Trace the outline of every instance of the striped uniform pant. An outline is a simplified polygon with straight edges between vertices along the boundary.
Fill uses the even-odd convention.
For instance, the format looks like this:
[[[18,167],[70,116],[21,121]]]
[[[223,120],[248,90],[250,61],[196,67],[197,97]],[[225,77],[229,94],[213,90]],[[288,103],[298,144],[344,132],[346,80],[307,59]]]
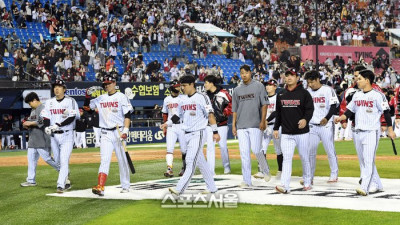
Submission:
[[[283,165],[281,179],[281,183],[287,191],[290,191],[290,182],[292,171],[292,160],[295,148],[297,147],[302,163],[303,173],[304,186],[308,188],[311,184],[311,172],[309,160],[309,132],[304,134],[291,135],[287,134],[282,134],[281,139],[281,145],[283,156]]]
[[[176,187],[177,191],[181,194],[187,189],[190,182],[195,172],[197,166],[198,166],[205,182],[209,191],[212,192],[216,192],[217,188],[214,181],[213,174],[208,164],[205,159],[203,152],[203,148],[205,141],[205,129],[196,131],[185,134],[186,148],[187,149],[186,156],[186,169],[183,175],[180,179]]]
[[[228,151],[227,144],[228,126],[223,126],[216,128],[218,129],[218,133],[220,136],[220,141],[218,142],[220,149],[222,162],[224,169],[230,169],[230,163]],[[211,170],[215,173],[215,143],[216,143],[213,139],[213,132],[210,126],[207,126],[206,130],[207,136],[207,161],[210,166]]]
[[[243,181],[248,185],[252,186],[251,177],[251,165],[250,148],[255,155],[258,161],[260,167],[260,171],[264,174],[269,174],[269,167],[265,157],[261,150],[261,146],[263,137],[263,132],[258,128],[247,128],[245,129],[238,129],[237,134],[239,142],[239,147],[242,165]]]
[[[60,169],[58,178],[57,183],[57,187],[65,188],[65,183],[68,177],[69,169],[69,160],[72,152],[74,141],[74,134],[72,130],[69,130],[59,134],[57,133],[53,134],[53,137],[51,137],[51,146],[55,162],[60,165]]]
[[[269,146],[270,141],[273,140],[274,147],[275,149],[275,153],[278,155],[282,154],[281,147],[281,138],[280,140],[281,132],[281,127],[279,130],[279,138],[277,139],[276,140],[273,136],[273,125],[269,125],[266,130],[263,134],[262,148],[261,149],[265,155],[266,153],[267,155],[268,144]]]
[[[178,140],[179,141],[180,147],[181,152],[184,153],[186,152],[185,146],[185,142],[184,137],[185,139],[185,133],[182,129],[182,127],[181,125],[173,124],[172,127],[168,127],[167,130],[166,139],[167,149],[167,153],[173,154],[172,153],[174,152],[175,144]]]
[[[87,148],[86,141],[86,133],[85,131],[83,132],[75,132],[75,146],[81,148],[79,147]]]
[[[338,165],[335,148],[334,143],[334,127],[332,123],[325,126],[310,124],[309,142],[310,148],[310,156],[309,158],[311,170],[311,180],[313,180],[316,168],[316,158],[318,146],[321,140],[324,147],[326,153],[328,157],[329,164],[331,172],[330,175],[330,179],[334,179],[338,178]]]
[[[130,177],[127,159],[117,130],[109,130],[101,129],[101,140],[100,147],[101,161],[99,169],[99,173],[104,173],[108,175],[112,156],[112,153],[115,149],[115,154],[117,158],[119,167],[121,185],[123,189],[130,189]]]
[[[372,184],[378,189],[383,189],[383,186],[376,168],[375,161],[376,149],[377,151],[379,141],[380,133],[378,130],[364,131],[359,130],[355,130],[354,140],[355,146],[359,160],[360,164],[361,172],[361,176],[362,180],[361,187],[367,194]]]
[[[60,166],[54,160],[51,156],[50,149],[34,148],[28,148],[27,154],[28,164],[28,175],[26,181],[30,183],[36,183],[35,176],[36,178],[36,169],[39,156],[41,156],[45,162],[51,166],[56,170],[58,171],[60,170]]]

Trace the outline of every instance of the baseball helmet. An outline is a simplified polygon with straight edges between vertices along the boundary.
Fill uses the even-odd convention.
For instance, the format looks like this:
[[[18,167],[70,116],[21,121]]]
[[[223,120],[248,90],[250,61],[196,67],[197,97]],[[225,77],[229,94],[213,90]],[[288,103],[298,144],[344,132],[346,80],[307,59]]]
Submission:
[[[64,80],[60,79],[57,79],[52,85],[52,90],[54,90],[54,87],[57,86],[61,86],[65,88],[66,90],[67,87]]]
[[[112,75],[107,75],[105,76],[104,76],[103,80],[102,87],[105,88],[105,84],[109,84],[117,81],[116,80]]]
[[[180,85],[179,81],[175,79],[176,80],[171,81],[170,84],[169,88],[168,88],[171,92],[178,93],[179,93],[179,89]]]

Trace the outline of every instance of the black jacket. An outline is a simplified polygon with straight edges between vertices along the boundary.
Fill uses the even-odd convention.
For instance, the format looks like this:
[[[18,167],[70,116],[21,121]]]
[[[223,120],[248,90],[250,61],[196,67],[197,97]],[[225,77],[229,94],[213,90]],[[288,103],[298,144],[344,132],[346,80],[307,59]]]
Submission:
[[[293,91],[289,91],[288,89],[284,89],[281,93],[278,94],[276,102],[276,110],[277,114],[274,127],[274,130],[279,130],[279,127],[282,126],[282,134],[303,134],[309,132],[309,122],[312,117],[314,109],[313,101],[311,96],[309,92],[303,88],[302,82],[299,82],[296,87]],[[298,129],[298,122],[302,119],[306,119],[307,123],[306,127],[302,129]]]

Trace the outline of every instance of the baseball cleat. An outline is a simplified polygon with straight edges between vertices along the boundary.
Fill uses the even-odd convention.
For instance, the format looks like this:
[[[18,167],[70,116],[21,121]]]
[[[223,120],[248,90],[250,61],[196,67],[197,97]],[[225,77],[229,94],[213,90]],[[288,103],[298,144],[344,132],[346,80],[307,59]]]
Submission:
[[[64,189],[60,187],[57,187],[57,191],[56,192],[60,194],[64,192]]]
[[[25,183],[21,183],[20,186],[23,187],[30,187],[37,186],[37,184],[36,183],[24,182]]]
[[[304,191],[308,191],[312,189],[312,187],[310,186],[306,187],[304,186],[302,190]]]
[[[243,181],[244,182],[240,182],[242,183],[238,186],[241,188],[248,188],[252,186],[248,184]]]
[[[276,178],[277,180],[281,179],[282,171],[277,171],[276,176]]]
[[[71,189],[72,185],[71,187],[71,184],[65,184],[65,190],[67,190]]]
[[[275,190],[280,193],[284,194],[288,194],[289,192],[282,186],[279,185],[275,187]]]
[[[299,183],[304,186],[304,180],[302,178]],[[313,179],[311,182],[311,185],[313,185]]]
[[[104,186],[96,185],[98,186],[94,186],[92,189],[92,193],[100,196],[104,196]]]
[[[363,189],[359,188],[357,188],[356,191],[358,195],[367,196],[367,194]]]
[[[326,182],[329,183],[337,183],[338,182],[338,178],[331,178]]]
[[[124,188],[119,192],[122,193],[129,193],[129,189],[124,189]]]
[[[225,168],[224,170],[224,174],[230,174],[231,173],[231,169],[229,168]]]
[[[173,195],[179,196],[179,193],[175,188],[171,187],[168,189],[171,194],[175,194]]]
[[[264,175],[264,179],[267,183],[268,182],[271,180],[271,176],[270,173],[268,173]]]
[[[253,175],[253,177],[259,179],[263,179],[264,178],[264,174],[261,172],[257,172],[257,173]]]
[[[182,169],[179,174],[179,176],[183,176],[183,175],[185,171],[185,169]]]
[[[174,176],[173,173],[174,172],[170,169],[166,169],[168,170],[164,173],[164,176],[170,178]]]
[[[210,190],[206,190],[204,191],[203,191],[199,194],[205,195],[209,194],[213,194],[217,192],[216,191],[214,192],[208,191]]]
[[[369,189],[369,193],[374,193],[383,192],[384,191],[383,188],[372,187]]]

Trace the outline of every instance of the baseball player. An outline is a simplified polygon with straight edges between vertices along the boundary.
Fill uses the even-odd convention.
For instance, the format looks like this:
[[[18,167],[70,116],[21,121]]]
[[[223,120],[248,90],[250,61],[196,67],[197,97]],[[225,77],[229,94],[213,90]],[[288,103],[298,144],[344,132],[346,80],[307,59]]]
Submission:
[[[359,75],[360,71],[363,71],[367,69],[363,66],[361,65],[354,67],[354,80],[355,84],[351,87],[345,90],[344,97],[340,105],[340,107],[339,116],[343,115],[346,110],[347,110],[347,106],[352,100],[353,96],[359,89],[357,82]],[[353,132],[355,124],[355,122],[354,113],[351,117],[349,117],[341,122],[344,129],[346,129],[348,124],[347,121],[353,121],[351,124],[351,131]],[[363,172],[362,169],[363,168],[361,162],[362,152],[357,151],[357,155],[359,160],[360,165],[360,177],[361,177]],[[372,88],[377,91],[383,93],[380,87],[374,83],[372,83]],[[383,116],[381,116],[381,126],[386,126]],[[361,185],[362,179],[363,178],[360,178],[359,184],[360,183]],[[355,149],[358,150],[358,148]]]
[[[50,120],[42,118],[41,113],[45,106],[40,102],[39,96],[34,92],[30,92],[25,98],[25,103],[29,104],[32,109],[30,115],[27,120],[23,122],[23,127],[29,130],[29,136],[27,156],[28,160],[28,174],[26,182],[19,184],[23,187],[36,186],[37,184],[35,179],[36,175],[36,169],[38,160],[40,155],[43,159],[48,164],[58,171],[60,170],[59,164],[55,162],[51,155],[50,149],[51,145],[50,136],[44,133],[45,127],[50,125]]]
[[[207,75],[204,80],[204,86],[206,93],[210,99],[214,111],[214,115],[216,119],[218,129],[218,133],[220,136],[220,141],[218,142],[220,149],[221,153],[221,157],[224,169],[224,174],[228,174],[231,172],[230,165],[228,150],[227,146],[228,124],[228,118],[232,113],[232,98],[227,90],[218,85],[218,77],[211,75]],[[213,137],[212,130],[211,126],[207,126],[206,130],[207,136],[207,161],[209,164],[211,169],[215,174],[215,142],[213,141]]]
[[[84,112],[83,109],[79,109],[80,119],[78,120],[76,120],[76,124],[75,141],[75,145],[78,149],[84,147],[82,148],[87,148],[86,141],[86,136],[87,118],[85,114],[84,116]]]
[[[80,118],[78,106],[75,99],[65,95],[66,87],[64,80],[56,80],[51,87],[55,95],[56,96],[46,101],[45,108],[42,112],[43,118],[50,120],[50,126],[45,128],[45,132],[51,136],[51,147],[53,154],[56,163],[60,164],[60,170],[57,185],[57,193],[62,193],[72,187],[68,178],[69,172],[69,160],[72,152],[74,141],[74,136],[75,120]]]
[[[374,187],[378,191],[382,191],[383,187],[378,174],[375,164],[375,156],[379,141],[381,124],[380,119],[382,114],[384,115],[385,121],[388,125],[388,137],[394,140],[395,136],[391,121],[390,108],[387,100],[383,93],[377,91],[372,87],[375,77],[373,72],[369,70],[362,70],[359,74],[357,81],[357,85],[361,90],[356,92],[353,96],[352,101],[348,104],[347,109],[343,115],[335,119],[336,123],[347,119],[354,115],[355,117],[355,130],[354,141],[357,152],[359,152],[359,158],[362,169],[361,170],[361,176],[362,178],[361,187],[356,189],[357,194],[364,196],[368,195]]]
[[[130,177],[127,159],[124,152],[121,140],[125,140],[129,132],[131,113],[133,112],[133,108],[129,100],[126,95],[116,90],[116,79],[112,76],[105,76],[103,80],[103,87],[107,93],[100,96],[94,99],[90,100],[90,87],[87,91],[86,98],[84,105],[85,110],[93,110],[97,108],[99,113],[99,123],[101,131],[101,139],[100,148],[101,160],[98,177],[98,184],[92,188],[92,192],[100,196],[104,196],[104,190],[109,170],[113,149],[118,160],[120,176],[120,180],[122,188],[121,193],[128,193],[130,186]],[[121,136],[117,130],[117,125],[121,130]]]
[[[191,179],[195,172],[196,166],[198,166],[207,186],[208,190],[202,193],[215,193],[217,190],[213,177],[213,173],[206,161],[203,152],[203,147],[205,140],[205,130],[208,123],[210,123],[213,131],[214,140],[219,141],[220,139],[215,118],[213,114],[213,109],[210,100],[207,95],[196,92],[195,84],[195,78],[189,74],[180,78],[181,87],[183,92],[187,96],[178,107],[177,113],[170,118],[167,122],[161,125],[161,129],[183,121],[183,130],[185,131],[186,151],[186,169],[175,188],[169,188],[169,190],[172,194],[179,195],[183,193],[187,188]]]
[[[314,107],[313,115],[309,123],[310,128],[309,141],[310,151],[309,158],[311,170],[311,183],[313,180],[316,167],[316,156],[319,143],[321,140],[328,158],[329,164],[331,171],[328,183],[334,183],[338,181],[338,166],[334,142],[334,128],[332,116],[335,114],[339,105],[339,101],[333,88],[326,85],[322,85],[320,81],[320,75],[317,71],[313,70],[306,73],[305,75],[309,88],[307,89],[313,99]]]
[[[261,149],[265,157],[267,152],[268,146],[271,140],[273,140],[275,151],[277,157],[278,171],[276,175],[276,179],[280,179],[282,172],[282,168],[283,156],[281,150],[281,146],[280,139],[275,139],[273,136],[273,128],[275,120],[276,114],[276,91],[278,83],[276,80],[272,79],[265,83],[265,87],[268,95],[269,104],[268,106],[266,119],[267,127],[263,134],[262,147]],[[262,178],[264,176],[260,171],[252,177],[258,178]]]
[[[164,174],[165,177],[173,177],[173,153],[176,141],[178,140],[180,145],[180,149],[182,154],[183,166],[179,176],[183,175],[185,168],[185,159],[186,155],[185,142],[184,138],[185,134],[182,128],[182,119],[177,124],[173,124],[169,127],[164,129],[164,135],[166,135],[167,151],[166,158],[167,166],[167,170]],[[179,105],[187,96],[180,94],[180,85],[178,81],[179,80],[175,80],[170,83],[169,89],[172,95],[165,97],[162,110],[163,115],[163,119],[164,123],[171,119],[172,116],[175,115]]]
[[[256,81],[251,78],[251,71],[249,65],[243,65],[240,69],[240,73],[243,83],[234,89],[232,100],[232,108],[233,116],[232,131],[234,136],[238,136],[239,142],[239,148],[241,157],[242,167],[243,181],[239,186],[243,188],[252,186],[251,177],[251,168],[250,147],[257,159],[264,179],[267,183],[271,178],[269,168],[266,158],[261,150],[263,132],[266,127],[265,119],[269,102],[265,88],[261,83]]]
[[[279,138],[279,128],[282,127],[281,144],[281,148],[283,155],[283,165],[281,179],[281,185],[276,186],[276,190],[281,193],[290,193],[290,182],[292,170],[292,160],[295,148],[297,147],[302,163],[304,184],[303,189],[305,191],[311,190],[311,171],[309,159],[309,122],[313,116],[314,107],[312,98],[309,92],[305,90],[302,84],[299,80],[300,78],[294,69],[289,69],[285,74],[286,88],[278,94],[276,102],[276,117],[273,134],[275,138]]]

